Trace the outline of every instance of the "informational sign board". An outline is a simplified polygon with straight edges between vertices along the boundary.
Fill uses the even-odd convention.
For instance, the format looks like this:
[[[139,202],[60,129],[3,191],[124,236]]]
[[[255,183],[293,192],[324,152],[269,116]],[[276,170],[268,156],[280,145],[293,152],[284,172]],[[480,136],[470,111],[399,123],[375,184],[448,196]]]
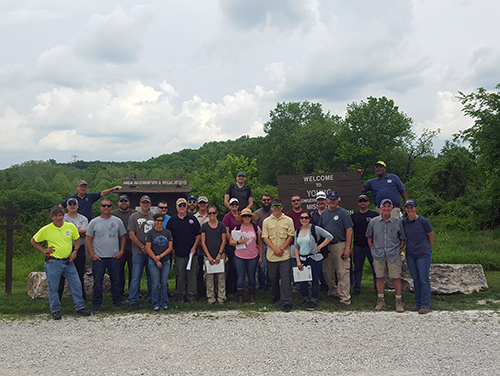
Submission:
[[[122,179],[122,186],[146,186],[159,187],[180,186],[189,186],[189,179]]]
[[[337,191],[340,197],[339,205],[352,213],[358,209],[357,200],[358,196],[362,193],[361,188],[361,174],[355,171],[340,172],[302,175],[285,175],[277,177],[278,187],[278,194],[284,205],[284,212],[291,210],[291,199],[294,194],[299,194],[303,202],[302,207],[309,211],[317,210],[316,199],[316,193],[321,190],[327,194],[331,191]]]

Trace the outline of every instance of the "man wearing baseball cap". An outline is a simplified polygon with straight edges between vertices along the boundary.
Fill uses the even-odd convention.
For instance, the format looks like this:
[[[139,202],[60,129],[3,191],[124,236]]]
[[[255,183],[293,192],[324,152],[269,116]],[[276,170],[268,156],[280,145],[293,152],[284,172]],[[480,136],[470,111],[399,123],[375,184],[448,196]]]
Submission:
[[[393,204],[393,210],[390,214],[394,217],[400,218],[401,213],[400,206],[400,194],[404,201],[408,199],[408,195],[403,184],[398,176],[394,174],[387,174],[387,166],[385,162],[381,161],[377,161],[375,164],[375,171],[377,177],[368,181],[362,185],[362,191],[365,192],[371,191],[377,208],[377,212],[381,213],[380,209],[381,200],[385,198],[389,198]],[[361,173],[365,170],[357,170]]]
[[[350,215],[345,209],[339,206],[339,201],[340,197],[336,191],[330,191],[327,197],[328,205],[328,209],[321,215],[319,225],[321,227],[333,235],[333,239],[328,246],[329,252],[329,256],[323,261],[323,273],[329,288],[328,296],[339,297],[341,302],[336,305],[339,307],[346,307],[351,304],[350,287],[350,262],[353,225]],[[335,273],[337,276],[337,285],[335,282]]]
[[[224,204],[230,211],[230,204],[229,202],[231,198],[237,198],[239,203],[239,212],[245,208],[251,209],[253,205],[253,193],[250,187],[245,184],[247,177],[245,172],[241,171],[237,173],[236,183],[229,185],[225,192],[224,199]]]
[[[109,194],[115,190],[120,190],[123,188],[118,185],[100,192],[92,193],[87,193],[88,183],[84,180],[80,180],[77,185],[77,193],[69,197],[60,204],[59,206],[66,208],[67,206],[67,200],[70,198],[75,198],[78,202],[78,213],[84,215],[90,223],[93,217],[92,212],[92,207],[94,203],[100,199],[100,198]]]
[[[151,206],[151,200],[149,196],[143,195],[140,199],[140,211],[132,214],[129,219],[127,230],[132,243],[132,274],[131,285],[129,291],[129,307],[133,310],[139,309],[138,302],[140,295],[140,282],[145,268],[146,271],[147,283],[148,289],[147,298],[149,302],[151,298],[151,280],[148,265],[148,261],[149,257],[147,251],[145,241],[147,232],[154,228],[154,220],[153,215],[150,210]]]
[[[380,208],[382,212],[381,216],[373,218],[369,223],[366,232],[367,241],[374,259],[373,264],[377,280],[377,288],[378,298],[375,310],[382,310],[385,305],[384,293],[385,283],[385,275],[393,279],[395,294],[395,303],[396,311],[400,313],[404,313],[404,307],[402,301],[402,285],[401,281],[402,263],[401,254],[405,244],[405,234],[401,220],[390,215],[393,208],[393,204],[390,198],[383,198],[381,202]]]

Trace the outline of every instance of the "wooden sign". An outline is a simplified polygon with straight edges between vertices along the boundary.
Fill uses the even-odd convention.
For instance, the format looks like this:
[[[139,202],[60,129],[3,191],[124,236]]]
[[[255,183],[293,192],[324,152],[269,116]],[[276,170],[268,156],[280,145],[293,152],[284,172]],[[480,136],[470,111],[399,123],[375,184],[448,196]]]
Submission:
[[[361,193],[361,175],[355,171],[347,171],[343,172],[326,173],[318,174],[296,175],[285,175],[277,177],[279,198],[284,202],[284,212],[291,210],[291,199],[294,194],[299,194],[303,202],[302,207],[309,211],[317,210],[316,199],[316,193],[321,190],[327,194],[331,191],[335,191],[339,193],[340,199],[339,205],[352,213],[358,209],[357,201],[358,197]]]
[[[6,204],[7,210],[0,210],[0,215],[5,215],[7,220],[7,225],[0,225],[0,230],[6,230],[6,265],[5,288],[5,293],[10,296],[12,292],[12,277],[13,245],[13,231],[18,229],[22,229],[24,227],[21,225],[15,225],[14,220],[17,215],[24,212],[18,209],[14,209],[12,202],[8,201]]]

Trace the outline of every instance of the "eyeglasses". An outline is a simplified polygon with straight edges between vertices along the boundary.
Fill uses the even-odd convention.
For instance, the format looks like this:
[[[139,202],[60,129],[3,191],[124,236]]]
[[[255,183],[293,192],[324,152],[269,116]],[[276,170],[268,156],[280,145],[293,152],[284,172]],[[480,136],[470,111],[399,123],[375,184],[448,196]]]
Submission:
[[[208,212],[208,215],[215,215],[218,213],[216,212]]]
[[[182,204],[178,204],[178,207],[185,207],[188,205],[185,203],[180,203]]]
[[[272,208],[280,208],[283,206],[281,205],[272,205]]]
[[[308,220],[311,218],[306,216],[302,216],[301,215],[300,220]]]
[[[196,200],[188,200],[188,203],[191,204],[196,204]]]
[[[66,205],[73,206],[77,205],[77,203],[75,202],[70,202]]]
[[[156,208],[161,209],[168,209],[168,207],[166,206],[159,206]]]
[[[252,216],[253,215],[246,214],[245,215],[241,215],[242,218],[251,218]]]
[[[300,199],[296,199],[292,200],[292,202],[298,202],[302,200]]]
[[[112,207],[112,205],[110,204],[102,204],[99,206],[104,207]]]
[[[163,219],[155,219],[155,222],[162,222],[165,220]]]

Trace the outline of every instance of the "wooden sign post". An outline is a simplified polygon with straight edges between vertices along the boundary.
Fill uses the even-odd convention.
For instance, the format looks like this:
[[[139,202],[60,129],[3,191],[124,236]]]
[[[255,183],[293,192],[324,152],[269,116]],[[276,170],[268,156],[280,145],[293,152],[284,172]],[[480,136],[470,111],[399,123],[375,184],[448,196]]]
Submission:
[[[0,225],[0,230],[6,230],[6,268],[5,289],[5,293],[10,296],[12,292],[12,271],[13,249],[13,231],[18,229],[22,229],[24,227],[21,225],[14,225],[14,220],[17,215],[24,212],[22,210],[14,209],[12,202],[8,201],[6,204],[7,210],[0,210],[0,214],[5,215],[7,220],[7,225]]]

